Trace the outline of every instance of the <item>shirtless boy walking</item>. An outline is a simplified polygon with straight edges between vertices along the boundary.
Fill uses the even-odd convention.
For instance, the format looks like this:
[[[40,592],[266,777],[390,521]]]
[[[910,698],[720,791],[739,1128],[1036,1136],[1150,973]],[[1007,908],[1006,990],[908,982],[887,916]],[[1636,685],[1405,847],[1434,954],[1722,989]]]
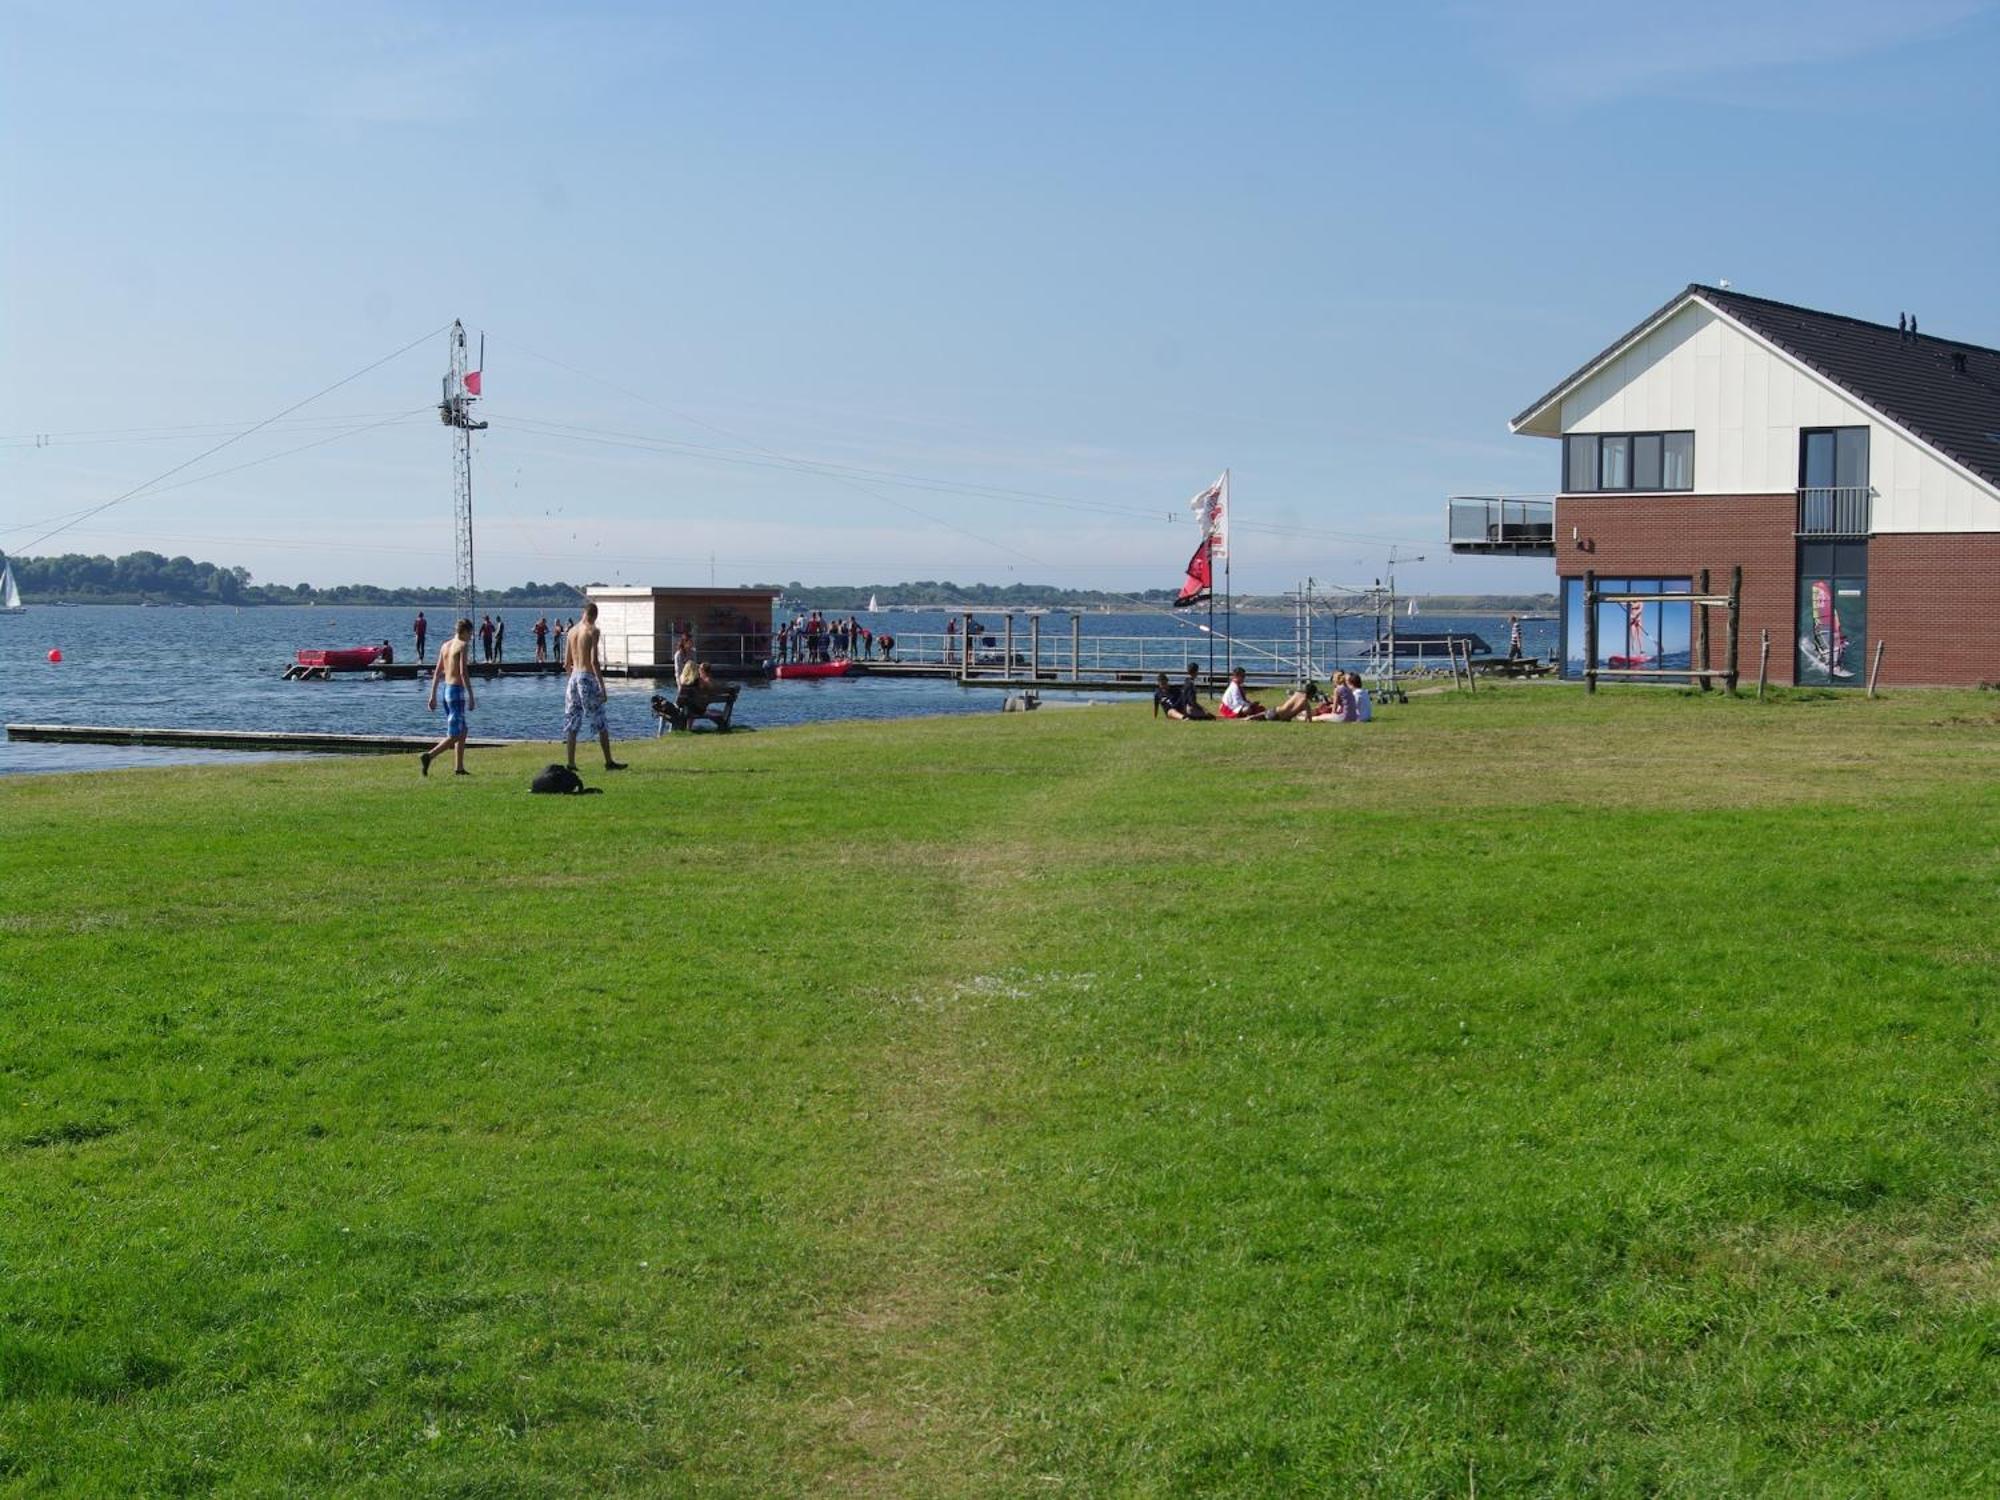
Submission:
[[[438,709],[441,690],[445,712],[445,738],[420,756],[421,773],[427,777],[433,759],[450,749],[454,752],[455,775],[465,775],[464,754],[469,731],[467,715],[476,705],[466,666],[466,655],[474,631],[469,618],[460,618],[454,636],[440,647],[432,677],[428,706],[433,713]]]
[[[577,738],[587,723],[600,741],[606,770],[624,769],[626,764],[614,760],[605,712],[605,690],[598,664],[600,635],[597,603],[586,603],[581,620],[568,634],[564,665],[567,669],[564,703],[564,728],[568,768],[575,771]]]

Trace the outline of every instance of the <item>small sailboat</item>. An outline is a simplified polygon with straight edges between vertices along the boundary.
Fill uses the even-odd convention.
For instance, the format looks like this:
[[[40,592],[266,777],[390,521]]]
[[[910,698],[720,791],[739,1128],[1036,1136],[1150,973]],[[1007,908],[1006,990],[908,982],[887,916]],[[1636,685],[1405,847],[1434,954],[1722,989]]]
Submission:
[[[1406,617],[1415,617],[1418,613],[1418,602],[1416,598],[1412,597],[1407,602]]]
[[[11,569],[11,562],[0,562],[0,614],[19,614],[25,612],[25,607],[22,603],[18,587]]]
[[[867,612],[872,614],[880,611],[876,595],[871,594],[867,607]]]

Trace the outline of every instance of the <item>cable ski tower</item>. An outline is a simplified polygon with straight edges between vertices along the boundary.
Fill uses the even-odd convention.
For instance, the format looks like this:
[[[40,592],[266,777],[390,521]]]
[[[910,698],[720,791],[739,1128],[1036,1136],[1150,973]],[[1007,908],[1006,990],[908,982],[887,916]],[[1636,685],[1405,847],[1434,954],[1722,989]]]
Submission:
[[[467,369],[467,337],[461,322],[455,320],[449,335],[449,369],[444,377],[439,412],[442,423],[454,429],[455,528],[456,538],[455,597],[460,617],[471,617],[476,593],[472,517],[471,433],[488,428],[488,422],[473,418],[470,404],[481,395],[483,360],[483,334],[481,342],[481,369]]]

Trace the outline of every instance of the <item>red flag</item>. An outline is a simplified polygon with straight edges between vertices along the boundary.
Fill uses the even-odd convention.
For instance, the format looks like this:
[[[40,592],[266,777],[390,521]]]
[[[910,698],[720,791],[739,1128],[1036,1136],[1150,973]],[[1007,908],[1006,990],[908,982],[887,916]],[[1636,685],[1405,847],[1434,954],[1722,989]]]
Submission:
[[[476,397],[482,394],[481,384],[482,372],[474,370],[467,373],[464,378],[464,386],[468,395]]]
[[[1174,608],[1184,608],[1206,601],[1212,596],[1212,569],[1211,552],[1214,542],[1213,536],[1204,536],[1187,565],[1187,576],[1174,602]]]

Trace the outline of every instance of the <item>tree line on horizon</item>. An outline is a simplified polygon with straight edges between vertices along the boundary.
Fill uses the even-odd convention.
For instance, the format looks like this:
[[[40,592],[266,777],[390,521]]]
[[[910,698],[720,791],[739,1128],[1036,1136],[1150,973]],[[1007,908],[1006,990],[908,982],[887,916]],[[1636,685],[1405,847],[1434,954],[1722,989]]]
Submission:
[[[323,604],[327,605],[448,606],[455,601],[450,587],[389,587],[367,584],[333,585],[255,583],[249,570],[144,550],[117,557],[77,554],[9,558],[23,598],[32,603],[159,603],[236,606]],[[749,585],[781,594],[787,608],[864,612],[870,598],[903,607],[1066,608],[1170,605],[1176,591],[1166,588],[1119,592],[1022,583],[994,585],[925,580],[859,585],[808,586],[796,581]],[[481,589],[477,601],[483,607],[572,607],[580,605],[585,588],[602,585],[531,581],[502,590]],[[1434,609],[1538,610],[1554,608],[1555,595],[1432,595],[1415,596]],[[1243,594],[1234,600],[1242,610],[1289,609],[1285,597]]]

